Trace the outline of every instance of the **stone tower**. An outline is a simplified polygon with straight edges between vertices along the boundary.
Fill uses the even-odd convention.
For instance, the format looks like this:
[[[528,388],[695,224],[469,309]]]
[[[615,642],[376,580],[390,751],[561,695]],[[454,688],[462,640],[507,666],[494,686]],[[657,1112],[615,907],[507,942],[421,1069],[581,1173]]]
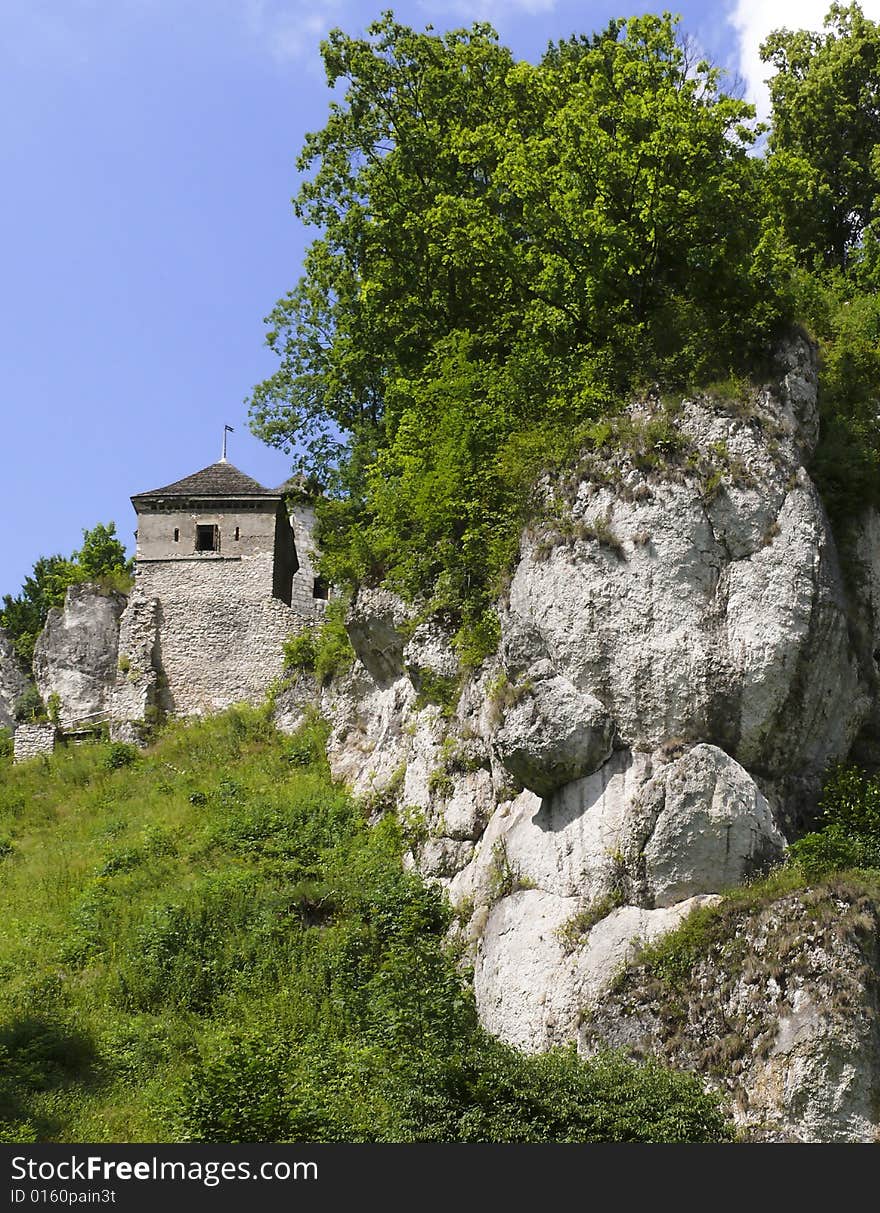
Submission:
[[[226,461],[221,461],[168,486],[135,495],[131,500],[138,517],[136,564],[141,586],[148,593],[152,588],[161,597],[170,591],[176,596],[255,602],[274,597],[290,607],[293,577],[299,567],[291,525],[281,495],[265,488]]]
[[[290,517],[281,491],[267,489],[224,459],[174,483],[131,497],[138,519],[134,588],[120,625],[119,668],[112,712],[115,722],[139,722],[158,710],[179,715],[210,713],[240,701],[259,702],[283,669],[282,643],[323,609],[326,589],[311,567],[311,508],[299,505]]]

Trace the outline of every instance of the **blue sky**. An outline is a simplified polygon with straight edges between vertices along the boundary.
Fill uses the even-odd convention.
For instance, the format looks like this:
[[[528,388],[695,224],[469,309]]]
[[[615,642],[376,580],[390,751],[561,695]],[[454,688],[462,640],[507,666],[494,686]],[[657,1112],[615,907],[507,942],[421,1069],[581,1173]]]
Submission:
[[[384,5],[346,0],[0,0],[0,144],[5,172],[0,201],[3,270],[0,279],[0,510],[0,593],[16,592],[36,557],[77,547],[84,527],[112,519],[129,546],[135,523],[129,495],[169,482],[218,459],[224,422],[235,426],[228,453],[234,464],[272,486],[289,473],[286,457],[261,445],[247,430],[245,396],[275,365],[263,343],[263,315],[296,280],[310,233],[294,217],[289,201],[298,186],[294,162],[305,132],[323,125],[329,98],[318,53],[319,40],[333,26],[360,33]],[[520,57],[534,60],[549,40],[599,28],[612,16],[660,9],[664,5],[560,0],[410,0],[393,6],[399,21],[442,29],[488,18]],[[824,1],[692,0],[678,6],[686,27],[716,60],[742,71],[749,91],[762,103],[757,44],[770,27],[820,25]],[[880,0],[869,0],[864,11],[880,17]]]

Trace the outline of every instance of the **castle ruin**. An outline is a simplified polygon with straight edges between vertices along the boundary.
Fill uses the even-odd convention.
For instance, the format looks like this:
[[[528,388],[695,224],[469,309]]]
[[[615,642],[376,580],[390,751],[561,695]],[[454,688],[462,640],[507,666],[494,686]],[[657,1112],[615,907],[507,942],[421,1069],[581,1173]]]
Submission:
[[[71,586],[63,610],[51,611],[34,657],[34,677],[44,701],[56,700],[57,723],[68,736],[106,721],[114,738],[139,741],[148,725],[165,715],[189,716],[215,713],[237,702],[260,703],[271,683],[283,673],[283,642],[322,613],[329,591],[312,564],[313,509],[310,500],[292,483],[271,491],[224,459],[174,483],[132,496],[137,522],[134,586],[128,598],[87,585]]]
[[[263,698],[269,684],[281,674],[283,641],[322,610],[328,591],[311,564],[313,511],[305,501],[288,510],[282,490],[269,490],[224,459],[175,483],[131,497],[138,520],[134,588],[120,624],[119,671],[111,715],[117,723],[149,719],[151,709],[178,715],[213,713],[239,701],[255,702]]]

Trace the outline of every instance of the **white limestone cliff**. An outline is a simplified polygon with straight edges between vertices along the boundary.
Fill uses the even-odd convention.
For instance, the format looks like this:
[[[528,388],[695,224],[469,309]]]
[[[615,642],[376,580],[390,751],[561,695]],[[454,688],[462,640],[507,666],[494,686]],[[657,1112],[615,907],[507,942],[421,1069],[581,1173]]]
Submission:
[[[15,655],[12,644],[4,630],[0,627],[0,728],[13,728],[15,723],[15,711],[17,702],[27,689],[29,683]]]
[[[786,834],[810,818],[826,766],[846,757],[873,709],[874,683],[852,621],[880,637],[880,594],[848,598],[829,522],[805,466],[818,435],[815,352],[803,337],[781,347],[779,382],[741,401],[698,396],[671,410],[656,399],[637,403],[617,444],[586,454],[580,468],[565,480],[543,482],[545,512],[522,536],[519,558],[500,612],[502,640],[498,656],[459,683],[454,703],[438,702],[459,675],[454,650],[435,622],[412,629],[405,606],[386,591],[362,591],[349,617],[349,631],[358,658],[349,673],[321,691],[302,683],[279,697],[279,721],[295,729],[305,700],[317,698],[331,725],[330,768],[379,812],[393,803],[410,826],[412,864],[446,887],[465,924],[480,1018],[498,1036],[530,1051],[573,1039],[588,1047],[581,1025],[604,1006],[609,1040],[614,1036],[611,983],[639,943],[670,929],[692,908],[762,872],[783,854]],[[764,1100],[763,1119],[784,1121],[792,1140],[809,1139],[808,1112],[799,1113],[798,1083],[822,1083],[821,1049],[808,1068],[786,1062],[784,1050],[774,1060],[776,1078],[756,1066],[736,1098]],[[835,1139],[867,1140],[874,1131],[841,1093],[833,1114]]]
[[[117,676],[119,621],[126,604],[126,596],[113,592],[105,592],[89,583],[71,585],[67,591],[63,608],[52,608],[35,647],[33,666],[35,682],[45,703],[53,696],[58,696],[58,721],[64,729],[94,724],[106,718]]]

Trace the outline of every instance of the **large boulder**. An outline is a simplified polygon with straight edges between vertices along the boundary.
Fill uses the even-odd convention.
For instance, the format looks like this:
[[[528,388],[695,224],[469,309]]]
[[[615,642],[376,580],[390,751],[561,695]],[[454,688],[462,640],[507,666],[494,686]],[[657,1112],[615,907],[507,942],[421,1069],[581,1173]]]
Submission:
[[[646,899],[655,907],[666,907],[696,895],[725,891],[759,875],[781,858],[786,842],[775,822],[768,803],[744,768],[715,746],[701,744],[663,768],[642,788],[632,808],[632,832],[637,836],[645,830],[638,866],[645,885]]]
[[[21,668],[13,649],[12,644],[4,630],[0,627],[0,728],[10,728],[14,726],[16,703],[29,687],[29,682]]]
[[[534,677],[521,685],[515,699],[506,711],[494,739],[495,748],[502,764],[523,786],[543,797],[601,767],[611,753],[614,729],[613,721],[602,705],[594,696],[577,691],[567,679],[552,675],[548,677]]]
[[[497,808],[481,838],[475,860],[452,883],[449,891],[454,900],[468,899],[477,905],[489,903],[498,882],[499,863],[508,866],[515,880],[558,897],[572,898],[583,907],[616,896],[623,872],[622,863],[630,832],[631,806],[654,769],[649,756],[617,750],[599,771],[572,783],[543,799],[527,790]]]
[[[57,695],[59,702],[58,722],[64,729],[108,719],[117,678],[120,619],[128,601],[123,594],[104,591],[89,583],[72,585],[67,592],[63,608],[51,610],[35,648],[33,667],[35,680],[44,702]]]

